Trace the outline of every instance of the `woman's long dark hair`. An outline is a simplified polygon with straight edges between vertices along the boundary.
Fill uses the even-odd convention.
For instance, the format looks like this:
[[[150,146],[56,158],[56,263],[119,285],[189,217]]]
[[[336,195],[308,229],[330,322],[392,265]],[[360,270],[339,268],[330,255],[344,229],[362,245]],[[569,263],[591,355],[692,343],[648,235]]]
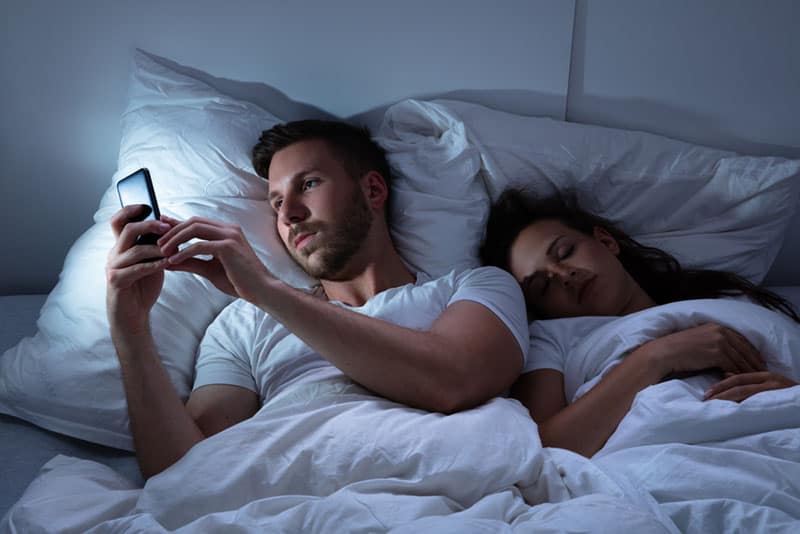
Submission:
[[[684,269],[673,256],[662,250],[640,244],[607,220],[581,210],[570,195],[560,195],[537,200],[518,188],[505,191],[491,209],[484,240],[480,252],[483,264],[496,266],[509,271],[510,253],[511,246],[521,231],[538,220],[547,219],[557,220],[569,227],[591,236],[595,226],[601,227],[614,237],[620,247],[618,258],[623,266],[646,293],[658,304],[684,300],[744,295],[767,308],[784,313],[800,324],[800,318],[788,300],[731,272],[700,269]]]

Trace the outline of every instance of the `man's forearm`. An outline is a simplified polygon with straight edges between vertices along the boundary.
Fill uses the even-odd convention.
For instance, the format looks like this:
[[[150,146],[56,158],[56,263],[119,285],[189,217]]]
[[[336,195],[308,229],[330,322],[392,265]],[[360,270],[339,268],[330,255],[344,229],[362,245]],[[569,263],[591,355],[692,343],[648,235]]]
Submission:
[[[506,384],[500,384],[490,392],[481,381],[487,379],[481,364],[468,356],[487,337],[488,327],[484,332],[464,331],[461,339],[454,343],[451,338],[445,342],[434,330],[425,332],[413,330],[337,307],[294,289],[276,280],[268,285],[258,305],[352,379],[377,393],[399,402],[435,411],[450,412],[483,402],[489,396],[499,394],[502,389],[509,386],[519,369],[512,370]],[[505,358],[521,362],[518,345],[496,357],[498,362]],[[498,366],[498,374],[504,370]]]
[[[202,432],[189,414],[171,382],[160,360],[149,327],[138,333],[125,331],[124,327],[112,326],[111,333],[119,358],[136,454],[143,476],[147,478],[159,473],[176,462],[196,443],[205,438]]]

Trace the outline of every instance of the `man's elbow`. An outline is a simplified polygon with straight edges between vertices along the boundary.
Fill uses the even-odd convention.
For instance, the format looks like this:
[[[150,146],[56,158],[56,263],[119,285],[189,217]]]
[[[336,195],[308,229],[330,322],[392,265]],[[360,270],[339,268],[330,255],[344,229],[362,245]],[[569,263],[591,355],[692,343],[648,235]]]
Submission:
[[[442,414],[449,415],[474,408],[486,402],[501,393],[501,391],[493,392],[486,388],[464,386],[469,383],[461,380],[454,380],[442,384],[437,393],[431,400],[432,405],[431,409]]]
[[[435,401],[436,405],[435,411],[446,414],[450,414],[474,408],[508,391],[519,374],[519,370],[510,364],[506,370],[502,370],[502,366],[495,366],[491,371],[484,373],[476,373],[474,369],[466,366],[462,369],[451,369],[440,381]]]
[[[440,395],[431,408],[431,410],[446,415],[450,415],[476,407],[481,403],[457,394],[448,394],[446,395]]]

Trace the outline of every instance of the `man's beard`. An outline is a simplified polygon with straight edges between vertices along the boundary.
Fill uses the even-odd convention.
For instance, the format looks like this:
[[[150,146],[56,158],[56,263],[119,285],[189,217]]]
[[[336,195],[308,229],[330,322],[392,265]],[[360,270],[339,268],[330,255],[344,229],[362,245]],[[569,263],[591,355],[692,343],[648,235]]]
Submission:
[[[318,279],[334,281],[342,279],[343,271],[352,257],[358,252],[368,233],[372,222],[373,216],[360,189],[356,188],[351,203],[350,209],[335,222],[329,225],[319,226],[311,224],[307,226],[301,225],[290,233],[292,242],[295,236],[302,233],[324,231],[325,235],[315,236],[314,241],[299,251],[292,246],[289,250],[292,256],[309,275]],[[318,238],[325,240],[317,242]],[[314,258],[309,257],[313,254]]]

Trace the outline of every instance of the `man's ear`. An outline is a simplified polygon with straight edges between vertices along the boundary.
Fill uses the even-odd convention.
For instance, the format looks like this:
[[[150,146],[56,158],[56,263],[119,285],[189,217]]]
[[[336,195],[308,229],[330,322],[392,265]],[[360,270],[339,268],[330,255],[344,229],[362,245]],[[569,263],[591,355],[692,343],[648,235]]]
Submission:
[[[361,187],[370,208],[374,211],[378,211],[384,208],[389,192],[386,181],[382,175],[376,171],[370,171],[361,178]]]
[[[618,256],[620,252],[620,246],[616,239],[604,228],[596,225],[593,229],[593,234],[594,238],[605,246],[611,252],[616,256]]]

